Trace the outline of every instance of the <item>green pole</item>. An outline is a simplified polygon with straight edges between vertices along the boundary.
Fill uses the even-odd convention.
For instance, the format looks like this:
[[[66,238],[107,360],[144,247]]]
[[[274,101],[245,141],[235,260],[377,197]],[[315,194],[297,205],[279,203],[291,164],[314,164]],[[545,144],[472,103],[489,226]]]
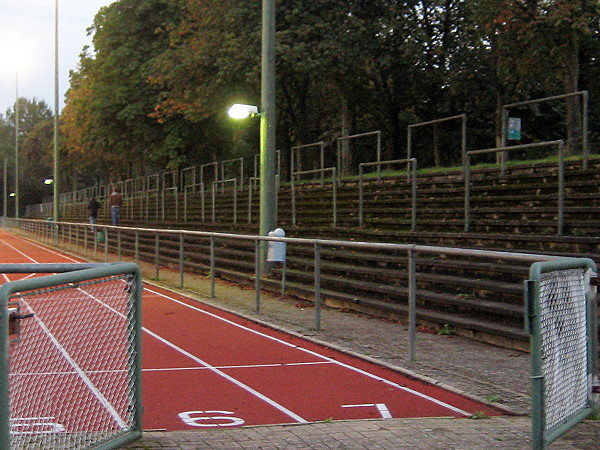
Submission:
[[[275,0],[263,0],[262,23],[262,56],[261,85],[260,156],[260,217],[259,234],[266,237],[270,231],[276,228],[277,219],[276,205],[275,178],[276,150],[275,87]],[[263,262],[267,252],[263,251]]]

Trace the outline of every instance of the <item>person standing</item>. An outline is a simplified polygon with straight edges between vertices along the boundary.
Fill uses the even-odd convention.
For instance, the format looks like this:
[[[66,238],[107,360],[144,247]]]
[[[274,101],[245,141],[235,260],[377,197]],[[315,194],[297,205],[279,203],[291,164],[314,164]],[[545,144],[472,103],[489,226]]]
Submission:
[[[95,229],[94,225],[97,223],[98,213],[99,210],[101,205],[100,204],[96,199],[93,195],[89,202],[87,207],[89,211],[89,221],[91,225],[92,223],[92,230],[96,230]]]
[[[109,206],[111,210],[111,216],[113,225],[117,226],[119,222],[120,207],[122,206],[122,196],[118,187],[115,187],[112,193],[109,198]]]

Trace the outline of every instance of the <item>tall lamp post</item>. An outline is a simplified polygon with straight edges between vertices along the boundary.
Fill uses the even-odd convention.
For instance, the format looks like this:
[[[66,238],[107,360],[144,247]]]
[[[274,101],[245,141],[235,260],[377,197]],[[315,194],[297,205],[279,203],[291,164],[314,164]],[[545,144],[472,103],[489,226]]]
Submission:
[[[59,67],[58,46],[58,0],[55,0],[55,72],[54,95],[54,150],[53,181],[53,218],[55,223],[60,220],[59,215],[59,163],[58,138],[59,94],[59,76],[58,71]]]
[[[19,101],[18,78],[18,70],[17,68],[15,77],[16,81],[16,91],[15,114],[15,193],[15,218],[19,218],[19,154]]]
[[[275,5],[275,0],[263,0],[262,20],[261,91],[260,143],[260,217],[259,234],[266,237],[269,231],[275,230],[277,221],[275,182],[276,160],[276,150],[275,65],[275,26],[276,22]]]
[[[8,202],[7,194],[8,196],[7,189],[7,159],[8,158],[4,157],[3,178],[3,217],[6,218],[7,216],[7,200]]]
[[[276,158],[276,110],[275,75],[275,0],[263,0],[262,7],[262,37],[261,66],[261,107],[260,113],[255,105],[234,104],[229,110],[229,115],[234,118],[241,119],[249,117],[260,116],[260,211],[259,235],[268,236],[269,232],[275,230],[277,222],[277,198],[275,186]],[[263,268],[267,268],[266,261],[266,246],[262,246],[262,254],[261,258]]]

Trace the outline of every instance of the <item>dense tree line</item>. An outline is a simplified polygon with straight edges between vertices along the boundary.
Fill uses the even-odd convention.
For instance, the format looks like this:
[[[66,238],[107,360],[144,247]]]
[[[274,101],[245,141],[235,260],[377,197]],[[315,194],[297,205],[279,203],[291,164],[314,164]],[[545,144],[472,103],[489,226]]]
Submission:
[[[53,176],[53,154],[54,116],[47,104],[43,101],[35,99],[31,100],[20,97],[18,101],[18,140],[15,135],[16,105],[8,109],[4,115],[0,113],[0,168],[4,179],[4,168],[6,163],[6,187],[8,192],[15,192],[15,145],[18,145],[19,161],[19,190],[20,210],[24,212],[24,206],[33,203],[41,203],[44,197],[51,195],[51,186],[45,185],[44,181]],[[8,199],[7,212],[10,216],[15,213],[15,199]],[[0,211],[4,212],[4,205]]]
[[[334,154],[336,137],[381,129],[384,139],[384,159],[403,158],[406,151],[406,131],[408,124],[466,113],[469,121],[469,149],[492,147],[500,143],[500,113],[502,104],[584,90],[590,91],[592,141],[600,142],[600,22],[600,8],[597,0],[282,0],[277,2],[277,114],[278,146],[287,158],[291,147],[324,140],[329,145],[328,158]],[[226,108],[234,102],[258,104],[260,97],[261,1],[252,0],[120,0],[100,10],[92,26],[93,46],[83,50],[77,71],[73,71],[61,122],[66,173],[84,173],[99,180],[108,181],[241,156],[250,157],[258,151],[258,127],[256,122],[235,123],[226,117]],[[580,98],[574,97],[568,101],[548,103],[518,112],[529,121],[523,135],[523,142],[567,137],[576,143],[581,131]],[[415,150],[422,166],[460,163],[460,128],[450,123],[419,132]],[[373,159],[373,145],[356,143],[350,159],[355,163]]]

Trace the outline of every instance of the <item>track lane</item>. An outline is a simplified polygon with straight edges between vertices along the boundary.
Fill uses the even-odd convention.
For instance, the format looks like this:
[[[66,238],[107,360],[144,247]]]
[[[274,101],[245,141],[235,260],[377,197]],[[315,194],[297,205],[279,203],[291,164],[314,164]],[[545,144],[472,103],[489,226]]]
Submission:
[[[401,417],[444,416],[464,417],[477,411],[496,416],[499,412],[487,406],[376,365],[263,326],[146,283],[143,295],[143,384],[145,411],[144,428],[176,430],[207,427],[289,423],[331,419],[363,419]],[[77,260],[40,245],[0,232],[0,251],[3,255],[10,249],[15,262],[72,262]],[[27,255],[31,250],[36,258]]]

